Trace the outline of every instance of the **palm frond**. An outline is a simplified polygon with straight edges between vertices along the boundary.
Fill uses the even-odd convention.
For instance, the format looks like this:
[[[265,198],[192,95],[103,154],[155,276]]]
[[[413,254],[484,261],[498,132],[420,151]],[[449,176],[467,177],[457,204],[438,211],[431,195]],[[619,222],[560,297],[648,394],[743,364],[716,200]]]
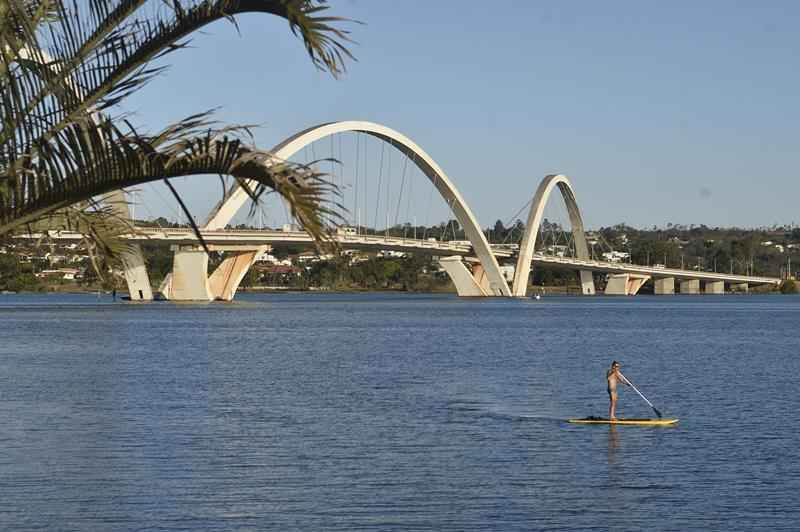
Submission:
[[[90,12],[65,5],[61,0],[53,0],[60,14],[47,37],[37,34],[29,23],[23,47],[14,47],[16,60],[24,53],[32,58],[16,70],[17,99],[13,102],[13,113],[18,119],[44,114],[56,118],[47,128],[34,127],[23,137],[29,139],[52,134],[75,118],[116,105],[161,72],[164,68],[152,68],[147,66],[152,60],[182,48],[190,34],[213,22],[249,12],[273,14],[287,19],[293,32],[300,35],[314,64],[336,76],[344,71],[344,59],[353,57],[344,44],[349,41],[347,32],[334,26],[346,19],[320,15],[328,7],[311,0],[210,0],[174,2],[172,10],[140,17],[135,16],[148,2],[144,0],[122,0],[115,3],[107,1],[90,2]],[[10,139],[16,131],[3,126],[0,143]],[[24,5],[18,5],[20,16],[24,21]],[[4,0],[13,5],[20,4],[21,0]]]
[[[164,70],[150,65],[154,59],[183,48],[192,33],[210,23],[249,12],[273,14],[287,20],[293,33],[300,36],[315,66],[337,76],[344,71],[344,61],[353,57],[344,45],[350,41],[347,32],[337,27],[346,19],[328,16],[326,0],[169,0],[89,0],[82,2],[63,0],[0,0],[0,221],[0,235],[40,220],[57,227],[76,223],[85,229],[101,252],[115,253],[110,240],[129,230],[90,198],[147,182],[201,174],[230,175],[256,200],[268,190],[283,195],[298,220],[315,238],[325,239],[324,219],[341,220],[342,205],[323,200],[337,195],[335,187],[311,167],[277,160],[268,152],[256,149],[242,141],[248,130],[243,126],[224,127],[210,121],[208,113],[198,113],[153,135],[138,133],[130,124],[114,122],[102,114],[103,110],[117,106],[134,91]]]
[[[310,166],[276,160],[270,152],[246,146],[237,135],[237,127],[227,127],[223,132],[213,129],[200,133],[209,123],[201,113],[173,125],[153,137],[140,136],[130,129],[122,131],[111,120],[77,122],[62,130],[55,138],[39,147],[40,156],[35,160],[29,158],[14,179],[6,179],[6,188],[0,190],[0,234],[38,219],[85,199],[120,189],[158,180],[209,174],[230,175],[243,184],[255,200],[266,190],[273,190],[284,197],[292,207],[294,216],[315,238],[324,239],[326,235],[323,218],[341,219],[342,206],[336,203],[326,202],[325,198],[337,194],[336,187]],[[250,179],[257,184],[255,190],[245,185]]]

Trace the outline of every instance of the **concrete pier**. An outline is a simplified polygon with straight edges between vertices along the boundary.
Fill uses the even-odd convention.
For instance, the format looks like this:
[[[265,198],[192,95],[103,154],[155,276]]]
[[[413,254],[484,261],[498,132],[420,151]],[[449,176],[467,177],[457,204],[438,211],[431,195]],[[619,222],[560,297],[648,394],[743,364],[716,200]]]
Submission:
[[[749,291],[749,284],[747,283],[738,283],[734,284],[730,284],[730,291],[733,292],[744,293],[748,293]]]
[[[582,295],[595,295],[595,288],[592,271],[581,270],[579,273]]]
[[[226,257],[209,278],[208,282],[211,294],[217,300],[231,301],[244,277],[255,262],[256,257],[271,247],[269,246],[263,246],[255,250],[234,251],[228,252]]]
[[[680,281],[680,294],[700,294],[700,281],[697,279],[691,279],[691,280]]]
[[[724,281],[705,281],[704,292],[707,294],[724,294]]]
[[[124,273],[131,301],[152,301],[153,295],[145,263],[140,246],[137,243],[121,253],[121,259],[124,269]]]
[[[675,279],[671,277],[666,278],[656,279],[654,281],[654,294],[659,295],[671,295],[675,294]]]
[[[642,275],[625,273],[619,274],[609,274],[607,278],[607,283],[605,291],[605,295],[636,295],[641,287],[650,277]]]
[[[193,246],[180,246],[175,250],[171,282],[169,286],[169,293],[165,294],[168,299],[178,301],[213,301],[214,297],[210,289],[207,272],[208,266],[208,255],[203,249],[199,249]]]
[[[458,295],[464,297],[475,297],[486,296],[487,294],[464,263],[461,256],[444,257],[439,259],[439,264],[446,272],[452,281],[456,288]]]

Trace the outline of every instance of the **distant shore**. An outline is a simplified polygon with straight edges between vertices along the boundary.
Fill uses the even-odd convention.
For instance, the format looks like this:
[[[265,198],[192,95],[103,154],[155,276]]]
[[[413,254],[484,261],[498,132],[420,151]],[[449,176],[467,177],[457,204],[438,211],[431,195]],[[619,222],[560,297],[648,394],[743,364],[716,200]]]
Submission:
[[[399,288],[351,288],[339,287],[335,288],[317,287],[250,286],[252,287],[239,287],[236,293],[284,293],[317,292],[346,294],[351,293],[370,293],[374,292],[387,293],[432,294],[456,294],[456,289],[451,286],[442,288],[425,290],[406,290]],[[31,294],[94,294],[113,295],[112,290],[94,286],[82,286],[52,285],[39,290],[0,290],[0,295]],[[580,286],[545,286],[535,285],[530,286],[526,295],[530,297],[537,295],[582,295]],[[763,294],[773,293],[779,294],[779,290],[765,290],[761,287],[754,287],[748,292],[734,292],[740,294],[754,293]],[[120,288],[117,292],[117,298],[128,297],[128,291]],[[598,295],[602,295],[602,290],[598,290]],[[640,295],[653,295],[647,292]]]

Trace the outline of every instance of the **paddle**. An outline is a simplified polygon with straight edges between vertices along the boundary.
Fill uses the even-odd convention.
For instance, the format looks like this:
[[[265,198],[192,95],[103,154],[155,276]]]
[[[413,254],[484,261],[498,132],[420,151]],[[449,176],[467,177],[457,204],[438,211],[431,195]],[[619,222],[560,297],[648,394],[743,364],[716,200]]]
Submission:
[[[635,390],[637,394],[641,396],[644,401],[651,407],[659,418],[662,418],[662,414],[633,384],[631,381],[620,372],[618,372],[621,377]]]

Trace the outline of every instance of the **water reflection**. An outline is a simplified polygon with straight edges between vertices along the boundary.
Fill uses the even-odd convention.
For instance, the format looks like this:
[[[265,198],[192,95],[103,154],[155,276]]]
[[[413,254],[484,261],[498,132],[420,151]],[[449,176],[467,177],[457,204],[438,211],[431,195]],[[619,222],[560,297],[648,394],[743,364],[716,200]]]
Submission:
[[[620,442],[619,441],[619,435],[617,427],[614,425],[608,425],[608,461],[610,465],[616,463],[616,457]]]

